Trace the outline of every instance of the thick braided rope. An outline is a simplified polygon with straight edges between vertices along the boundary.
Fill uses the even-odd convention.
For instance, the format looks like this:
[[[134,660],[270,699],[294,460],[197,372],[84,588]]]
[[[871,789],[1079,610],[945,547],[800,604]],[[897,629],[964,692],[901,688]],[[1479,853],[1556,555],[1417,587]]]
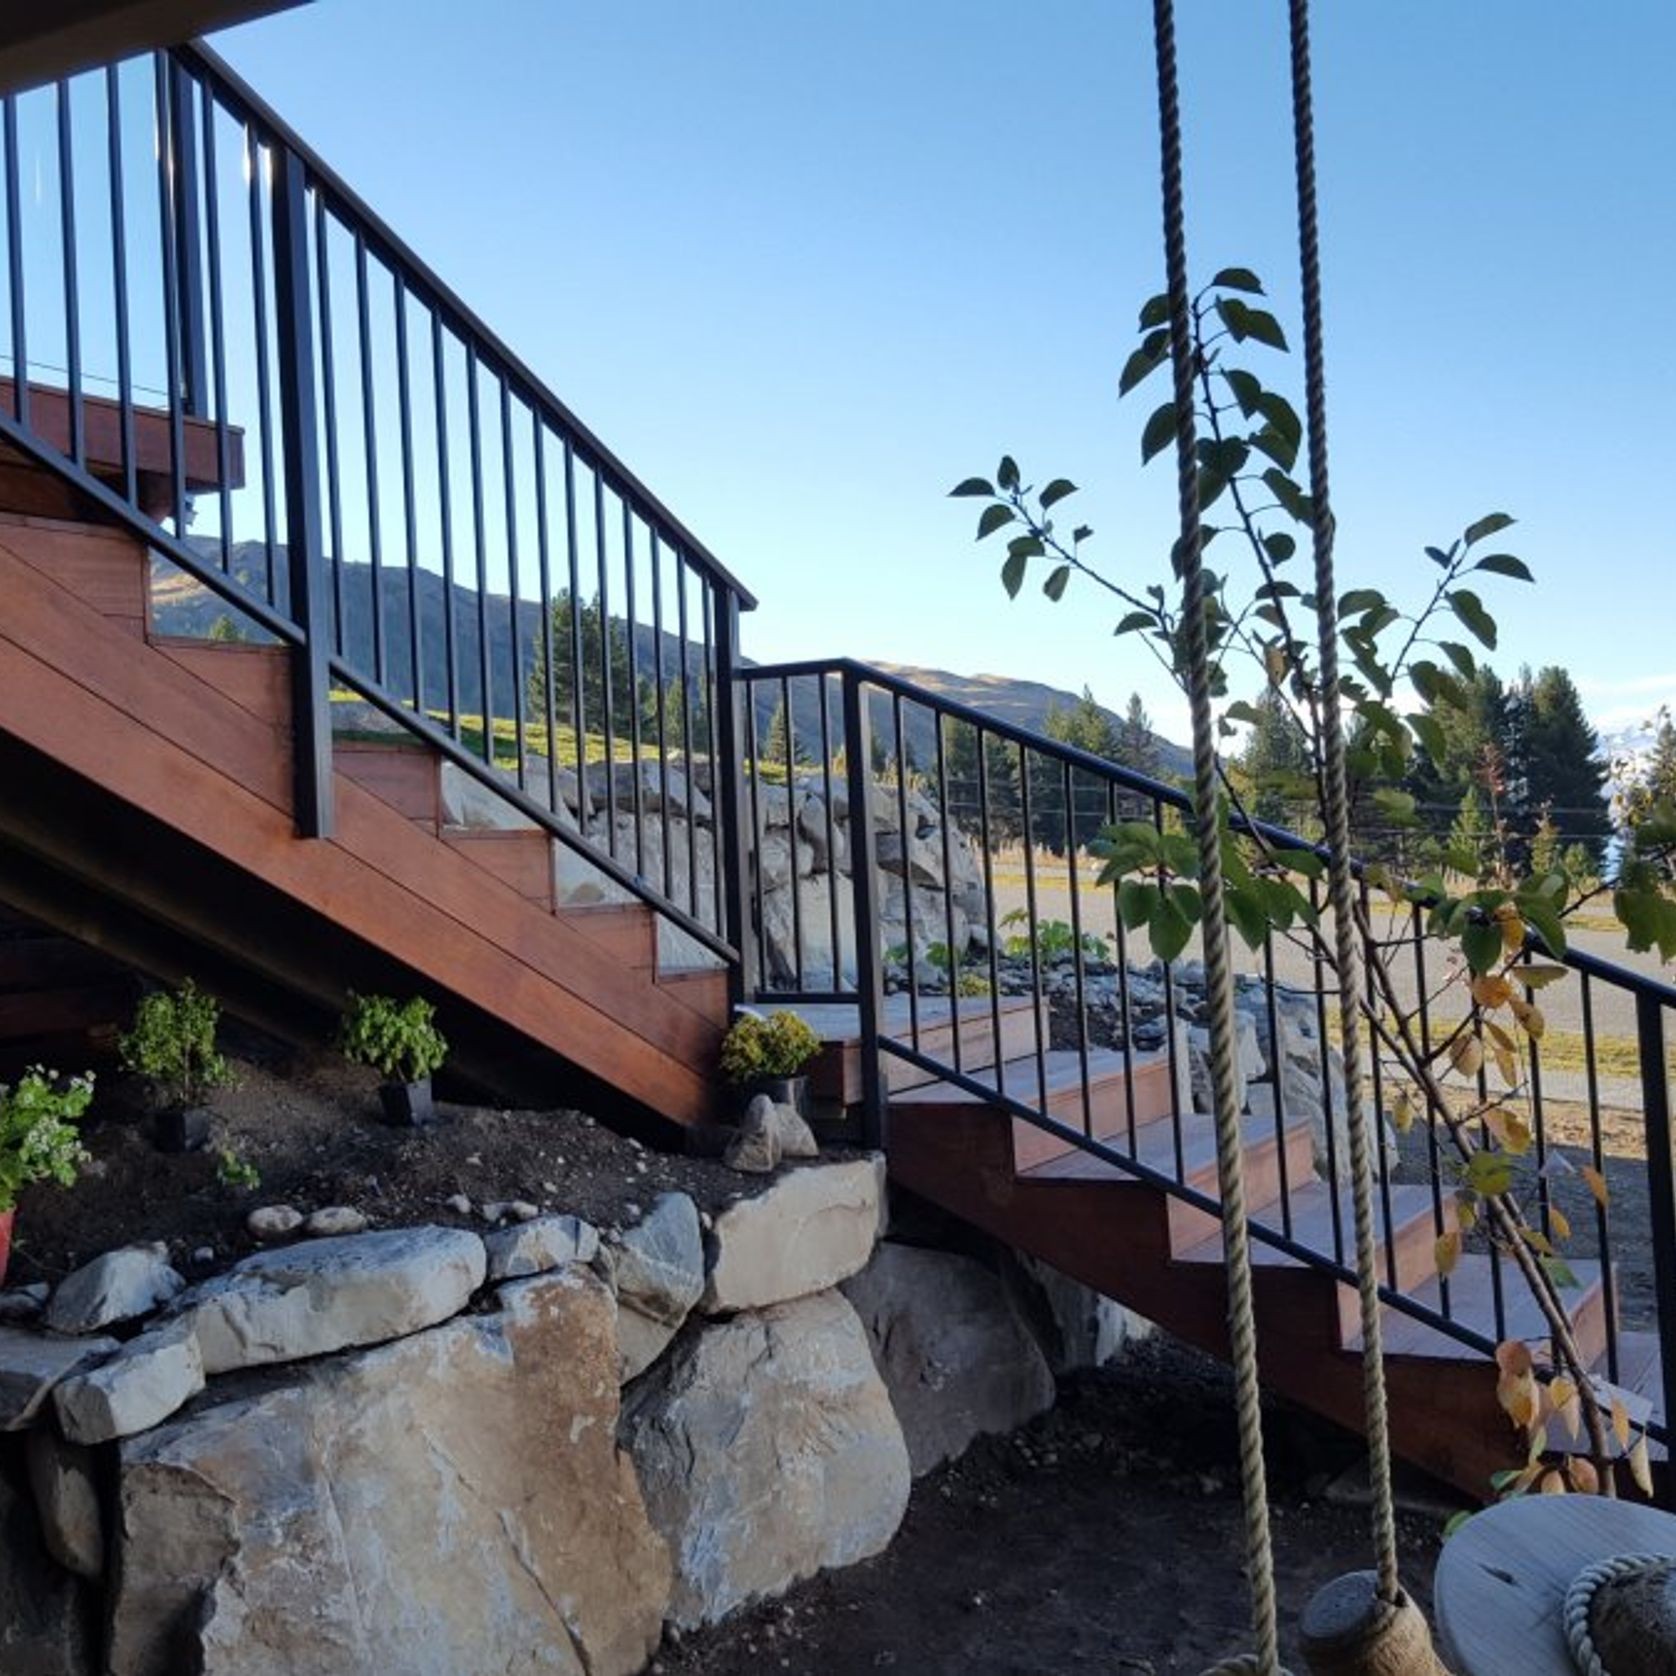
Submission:
[[[1596,1562],[1580,1572],[1567,1589],[1563,1605],[1563,1625],[1569,1649],[1580,1676],[1611,1676],[1600,1656],[1593,1640],[1590,1618],[1595,1593],[1604,1585],[1651,1572],[1666,1571],[1676,1568],[1676,1562],[1669,1555],[1631,1554],[1617,1556]]]
[[[1206,974],[1219,1180],[1253,1626],[1259,1676],[1274,1676],[1279,1669],[1277,1619],[1262,1443],[1260,1393],[1243,1171],[1242,1139],[1234,1076],[1234,1007],[1221,868],[1219,812],[1199,508],[1194,413],[1194,372],[1185,240],[1182,146],[1172,0],[1154,0],[1165,253],[1177,437],[1180,555],[1193,739],[1195,817],[1200,858],[1203,946]]]
[[[1373,1158],[1363,1094],[1361,1035],[1353,977],[1358,970],[1344,735],[1339,693],[1338,620],[1333,554],[1335,531],[1330,502],[1308,0],[1290,0],[1291,63],[1306,387],[1306,411],[1319,646],[1330,899],[1333,921],[1351,1168],[1356,1265],[1363,1337],[1362,1368],[1375,1552],[1380,1596],[1394,1602],[1400,1591],[1382,1347],[1378,1249],[1374,1220]]]

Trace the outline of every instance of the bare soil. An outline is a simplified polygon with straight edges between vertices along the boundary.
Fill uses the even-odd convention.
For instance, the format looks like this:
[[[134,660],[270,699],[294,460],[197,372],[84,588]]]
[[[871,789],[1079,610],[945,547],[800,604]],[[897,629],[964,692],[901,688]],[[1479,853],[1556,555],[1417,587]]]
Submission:
[[[663,1676],[760,1676],[764,1670],[828,1676],[896,1669],[918,1676],[1043,1676],[1064,1671],[1198,1672],[1218,1657],[1249,1648],[1243,1533],[1229,1375],[1218,1364],[1161,1336],[1135,1347],[1107,1369],[1066,1380],[1056,1408],[1011,1437],[988,1439],[916,1484],[903,1529],[884,1556],[824,1575],[703,1633],[667,1642],[651,1669]],[[1359,1454],[1355,1441],[1329,1427],[1276,1406],[1267,1424],[1270,1502],[1285,1657],[1298,1670],[1295,1624],[1313,1592],[1333,1576],[1372,1565],[1366,1511],[1328,1502],[1323,1490]],[[1426,1607],[1444,1515],[1443,1508],[1401,1515],[1405,1585]]]

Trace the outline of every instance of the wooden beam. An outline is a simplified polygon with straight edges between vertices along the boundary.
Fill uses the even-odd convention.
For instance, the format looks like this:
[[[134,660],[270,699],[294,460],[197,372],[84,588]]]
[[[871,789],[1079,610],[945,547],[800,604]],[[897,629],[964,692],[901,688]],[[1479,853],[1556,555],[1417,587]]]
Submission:
[[[10,5],[0,10],[0,93],[15,92],[153,48],[176,45],[206,33],[286,9],[307,0],[54,0],[48,5]]]

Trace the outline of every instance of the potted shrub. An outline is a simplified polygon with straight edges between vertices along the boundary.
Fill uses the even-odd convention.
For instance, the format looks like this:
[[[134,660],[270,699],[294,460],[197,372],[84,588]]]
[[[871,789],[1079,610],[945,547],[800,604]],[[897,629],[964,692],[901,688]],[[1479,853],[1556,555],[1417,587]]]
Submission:
[[[75,1127],[92,1099],[93,1081],[91,1073],[61,1081],[55,1074],[34,1066],[13,1087],[0,1086],[0,1283],[4,1280],[9,1257],[17,1200],[23,1186],[48,1178],[68,1187],[74,1182],[79,1166],[88,1158]]]
[[[209,1136],[210,1114],[204,1103],[209,1093],[231,1080],[228,1065],[215,1046],[221,1007],[216,999],[187,978],[176,991],[156,991],[141,999],[132,1030],[119,1041],[123,1066],[150,1079],[161,1103],[155,1122],[156,1145],[165,1153],[201,1149]]]
[[[720,1068],[725,1079],[740,1088],[746,1102],[758,1094],[766,1094],[777,1103],[790,1105],[804,1116],[808,1115],[807,1077],[803,1073],[804,1067],[819,1053],[821,1042],[814,1030],[795,1012],[783,1010],[769,1014],[741,1011],[727,1031],[721,1045]]]
[[[430,1075],[443,1064],[447,1053],[447,1041],[433,1023],[434,1006],[417,995],[402,1003],[382,995],[361,996],[351,992],[340,1038],[342,1053],[352,1062],[372,1066],[385,1078],[379,1092],[387,1122],[408,1127],[429,1122],[435,1116]]]

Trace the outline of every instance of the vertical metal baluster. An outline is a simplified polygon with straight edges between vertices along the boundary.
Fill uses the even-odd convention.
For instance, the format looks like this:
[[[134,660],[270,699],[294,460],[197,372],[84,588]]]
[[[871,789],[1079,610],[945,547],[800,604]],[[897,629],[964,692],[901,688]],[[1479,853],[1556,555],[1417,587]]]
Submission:
[[[1088,1020],[1079,889],[1078,836],[1075,814],[1073,769],[1067,758],[1062,763],[1063,792],[1066,811],[1066,849],[1073,944],[1074,993],[1077,1012],[1077,1043],[1084,1131],[1092,1138],[1094,1131],[1089,1063]]]
[[[761,763],[757,735],[755,683],[747,676],[745,714],[746,746],[750,764],[749,795],[751,813],[755,931],[757,946],[757,966],[765,988],[777,987],[778,979],[769,966],[765,933],[764,884],[761,859],[765,836],[760,807],[759,790]],[[685,637],[683,628],[682,643],[684,649]],[[688,712],[684,704],[683,715]]]
[[[1492,1239],[1489,1244],[1492,1295],[1494,1310],[1494,1337],[1499,1342],[1507,1336],[1505,1286],[1500,1249]],[[1486,1068],[1481,1062],[1476,1079],[1477,1097],[1480,1111],[1488,1104],[1488,1080]],[[1487,1125],[1480,1123],[1480,1145],[1488,1145],[1490,1137]]]
[[[1120,881],[1114,881],[1112,887],[1117,973],[1118,1013],[1122,1035],[1127,1142],[1130,1158],[1137,1157],[1136,1091],[1127,933],[1121,909],[1119,893]],[[1119,818],[1115,783],[1107,781],[1106,808],[1108,824],[1116,825]]]
[[[127,276],[125,191],[120,88],[117,66],[106,68],[107,141],[110,194],[110,213],[121,464],[124,499],[137,505],[137,464],[134,440],[130,331]],[[272,593],[270,544],[270,599]]]
[[[719,701],[717,692],[718,650],[713,639],[713,619],[724,606],[733,614],[730,636],[730,661],[736,659],[738,644],[738,616],[731,594],[724,600],[706,578],[700,577],[701,605],[704,630],[704,659],[703,663],[705,744],[712,766],[712,787],[719,785],[726,766],[720,746],[720,719],[723,701]],[[712,869],[718,928],[725,922],[723,899],[725,880],[724,860],[718,839],[713,837]],[[696,899],[696,845],[698,825],[695,815],[693,779],[688,777],[688,824],[689,864],[694,870],[690,883],[691,891]],[[732,702],[730,690],[724,702]]]
[[[233,523],[230,457],[230,429],[228,420],[224,307],[223,301],[218,178],[215,139],[216,106],[208,84],[201,87],[201,122],[205,193],[205,228],[210,320],[211,373],[213,385],[222,572],[231,572],[232,528]]]
[[[178,256],[179,155],[169,93],[169,59],[161,52],[154,54],[155,98],[158,137],[158,166],[162,280],[170,455],[170,505],[175,537],[186,540],[183,372],[181,356],[181,304]]]
[[[910,1039],[916,1052],[921,1051],[921,1040],[911,860],[911,843],[908,821],[901,694],[894,692],[891,696],[897,788],[898,831],[902,871],[903,909],[907,956]],[[947,948],[951,1008],[958,1002],[958,970],[954,947]]]
[[[1607,1204],[1590,1193],[1595,1213],[1599,1259],[1601,1270],[1607,1342],[1607,1378],[1615,1383],[1620,1379],[1618,1332],[1618,1300],[1611,1244]],[[1580,975],[1581,999],[1589,1114],[1591,1159],[1593,1167],[1603,1182],[1605,1169],[1593,1011],[1592,977],[1586,972]]]
[[[269,604],[278,607],[277,520],[274,461],[269,334],[267,307],[267,271],[265,221],[262,211],[262,188],[265,153],[254,126],[246,124],[244,131],[252,269],[252,299],[263,498],[266,597]]]
[[[856,894],[856,939],[863,1110],[863,1138],[870,1145],[883,1148],[887,1140],[887,1099],[879,1046],[882,1009],[882,952],[879,946],[879,926],[872,804],[875,771],[871,758],[871,725],[861,678],[852,668],[844,673],[844,724],[852,848],[852,877]],[[791,736],[788,706],[788,748]],[[793,870],[793,888],[795,900],[796,874]]]
[[[375,397],[370,338],[370,304],[368,282],[368,261],[364,238],[357,231],[354,247],[361,387],[368,516],[374,679],[382,688],[387,682],[387,663],[383,589],[380,488]]]
[[[1288,1239],[1293,1235],[1293,1217],[1290,1190],[1288,1150],[1286,1144],[1285,1076],[1286,1056],[1276,996],[1276,976],[1273,928],[1264,935],[1264,968],[1267,1018],[1274,1107],[1274,1122],[1283,1230]],[[1336,1183],[1329,1183],[1329,1192],[1337,1193]]]
[[[757,973],[752,962],[746,924],[744,868],[747,864],[743,780],[744,758],[738,730],[741,675],[739,600],[731,589],[719,589],[714,600],[715,696],[711,709],[713,746],[711,754],[712,867],[717,887],[716,928],[737,955],[728,965],[728,999],[733,1006],[757,994]],[[684,561],[677,549],[677,575],[684,587]]]
[[[691,774],[694,754],[693,743],[693,715],[694,694],[690,682],[689,653],[690,624],[689,620],[688,581],[683,558],[679,572],[680,586],[677,599],[677,630],[682,692],[682,743],[689,774],[689,886],[696,892],[696,853],[693,822],[690,818]],[[721,859],[718,851],[717,860],[719,874]],[[753,782],[753,799],[756,790]]]
[[[1550,1185],[1546,1169],[1548,1153],[1542,1080],[1540,1043],[1535,1037],[1528,1037],[1531,1080],[1531,1100],[1534,1135],[1534,1154],[1537,1172],[1536,1181],[1540,1229],[1545,1238],[1552,1239],[1552,1206]],[[1530,1000],[1534,992],[1527,986],[1525,999]],[[1526,965],[1532,961],[1528,950],[1523,958]]]
[[[334,647],[341,658],[346,652],[345,564],[338,438],[338,409],[335,373],[335,340],[329,265],[328,213],[323,195],[315,193],[314,235],[320,336],[321,394],[326,462],[326,477]]]
[[[1425,937],[1418,913],[1414,912],[1411,934],[1414,954],[1419,1039],[1423,1058],[1429,1063],[1431,1056],[1430,1016],[1425,959]],[[1440,1239],[1447,1228],[1442,1196],[1442,1160],[1437,1131],[1438,1118],[1427,1101],[1426,1108],[1428,1160],[1428,1173],[1432,1190],[1434,1233]],[[1453,1319],[1449,1279],[1439,1276],[1439,1312],[1447,1319]]]
[[[443,324],[440,313],[432,311],[432,348],[436,443],[438,456],[438,489],[442,555],[446,684],[449,731],[457,742],[461,737],[458,641],[454,571],[451,478],[447,415],[447,387]]]
[[[586,754],[586,714],[584,690],[584,654],[577,505],[574,452],[570,439],[563,439],[563,479],[566,523],[567,569],[570,603],[571,710],[573,715],[576,768],[579,785],[579,823],[584,836],[591,835],[591,791]]]
[[[8,264],[13,364],[13,413],[19,424],[26,428],[31,424],[21,207],[19,145],[15,95],[7,94],[0,111],[3,120],[5,155],[5,195],[7,220]]]
[[[487,551],[485,524],[478,356],[469,338],[465,345],[469,456],[476,583],[476,609],[480,673],[484,763],[495,768],[495,715],[488,610]]]
[[[998,922],[996,911],[989,803],[988,770],[985,730],[977,724],[966,724],[972,727],[976,744],[977,789],[984,877],[985,903],[990,989],[991,1030],[995,1086],[998,1093],[1005,1094],[1005,1060],[1001,1014],[998,950]],[[852,831],[856,813],[852,810]]]
[[[69,82],[62,78],[56,84],[56,99],[62,268],[65,307],[70,456],[78,466],[86,466],[85,406],[83,397],[77,237],[74,180],[74,161]]]
[[[412,414],[411,369],[409,355],[406,288],[399,272],[392,271],[395,326],[404,513],[413,704],[416,716],[426,716],[422,627],[421,568],[419,562]]]
[[[1345,1261],[1345,1234],[1339,1185],[1340,1180],[1331,1069],[1332,1048],[1328,1031],[1329,1011],[1324,981],[1326,968],[1319,941],[1314,945],[1313,965],[1320,1082],[1324,1118],[1334,1261],[1342,1267]],[[1309,885],[1311,907],[1318,924],[1321,916],[1320,892],[1316,880],[1312,878]]]
[[[558,750],[555,681],[550,539],[545,456],[545,428],[539,410],[532,405],[531,410],[541,618],[540,622],[541,650],[544,674],[543,691],[543,729],[546,741],[548,765],[548,802],[556,816],[561,809],[561,797],[558,776]],[[578,784],[578,805],[585,799],[585,789]]]
[[[1036,889],[1030,760],[1028,749],[1021,743],[1017,745],[1027,907],[1027,927],[1030,955],[1032,1014],[1040,1107],[1044,1115],[1050,1111],[1043,1020],[1043,1011],[1048,1001],[1043,977]]]
[[[1663,1418],[1668,1429],[1671,1415],[1672,1392],[1676,1392],[1676,1182],[1673,1178],[1671,1119],[1663,1009],[1657,997],[1643,993],[1636,997],[1637,1032],[1645,1125],[1649,1207],[1653,1245],[1653,1273],[1663,1393]],[[1676,1483],[1667,1475],[1663,1500],[1667,1509],[1676,1498]]]
[[[1374,1110],[1368,1120],[1369,1138],[1376,1159],[1383,1241],[1388,1285],[1394,1290],[1398,1289],[1389,1161],[1387,1154],[1383,1086],[1383,1056],[1376,1036],[1367,1030],[1365,1042]],[[1371,963],[1379,958],[1378,947],[1364,943],[1364,962],[1365,992],[1370,1004],[1377,994]],[[1371,930],[1373,923],[1370,889],[1363,879],[1360,883],[1360,904],[1364,922]]]
[[[840,875],[835,837],[836,828],[833,801],[831,731],[828,709],[828,684],[826,675],[818,675],[816,681],[819,698],[828,890],[829,927],[833,952],[834,990],[843,990],[843,946],[840,932],[839,881]]]
[[[1161,965],[1164,996],[1164,1029],[1171,1088],[1174,1161],[1177,1181],[1185,1183],[1186,1175],[1181,1088],[1186,1081],[1191,1100],[1190,1067],[1181,1067],[1177,1038],[1174,980],[1171,962],[1161,960],[1154,952],[1154,958]],[[1160,833],[1164,831],[1163,803],[1155,796],[1153,800],[1153,820],[1155,829]],[[1159,879],[1161,885],[1163,876],[1160,868]]]
[[[638,671],[636,595],[632,511],[626,496],[622,501],[622,532],[628,675],[629,691],[627,695],[632,769],[633,814],[635,837],[635,871],[638,877],[645,874],[644,833],[644,800],[639,676]]]
[[[609,603],[607,545],[603,481],[597,466],[594,470],[594,512],[600,652],[602,680],[602,721],[605,743],[605,777],[607,792],[607,841],[610,854],[615,858],[617,853],[615,778],[615,749],[616,737],[613,714],[612,655],[612,626]]]
[[[660,798],[661,816],[662,892],[666,899],[673,899],[673,883],[668,788],[670,776],[669,764],[662,605],[662,561],[660,541],[656,528],[649,524],[649,563],[652,595],[656,738],[660,782],[665,794]],[[720,797],[720,765],[713,764],[712,779],[713,807]],[[696,767],[689,758],[683,766],[689,786]],[[689,895],[688,908],[697,916],[697,902]],[[677,558],[677,576],[679,581],[680,562]]]
[[[795,978],[796,987],[799,992],[806,990],[800,890],[795,775],[795,744],[789,679],[782,677],[780,682],[781,712],[783,718],[784,764],[788,819],[788,840],[790,860],[790,890]],[[860,700],[862,721],[865,728],[869,718],[864,694]]]
[[[952,1029],[951,1043],[953,1067],[957,1075],[962,1073],[963,1036],[963,1017],[962,998],[959,994],[958,975],[963,967],[963,949],[957,949],[952,886],[953,877],[952,862],[951,812],[949,807],[944,716],[933,708],[931,715],[935,736],[935,743],[939,817],[944,871],[944,911],[947,946],[950,950],[950,989],[949,1000]]]
[[[528,790],[522,637],[520,629],[519,556],[516,508],[516,482],[510,385],[503,376],[500,380],[500,420],[503,462],[508,580],[509,656],[515,747],[516,779],[520,790]]]
[[[203,417],[206,410],[206,382],[200,236],[197,193],[198,173],[195,113],[191,96],[192,81],[184,68],[168,58],[164,74],[169,110],[171,172],[174,189],[174,214],[176,290],[179,311],[181,388],[184,413],[193,417]]]

